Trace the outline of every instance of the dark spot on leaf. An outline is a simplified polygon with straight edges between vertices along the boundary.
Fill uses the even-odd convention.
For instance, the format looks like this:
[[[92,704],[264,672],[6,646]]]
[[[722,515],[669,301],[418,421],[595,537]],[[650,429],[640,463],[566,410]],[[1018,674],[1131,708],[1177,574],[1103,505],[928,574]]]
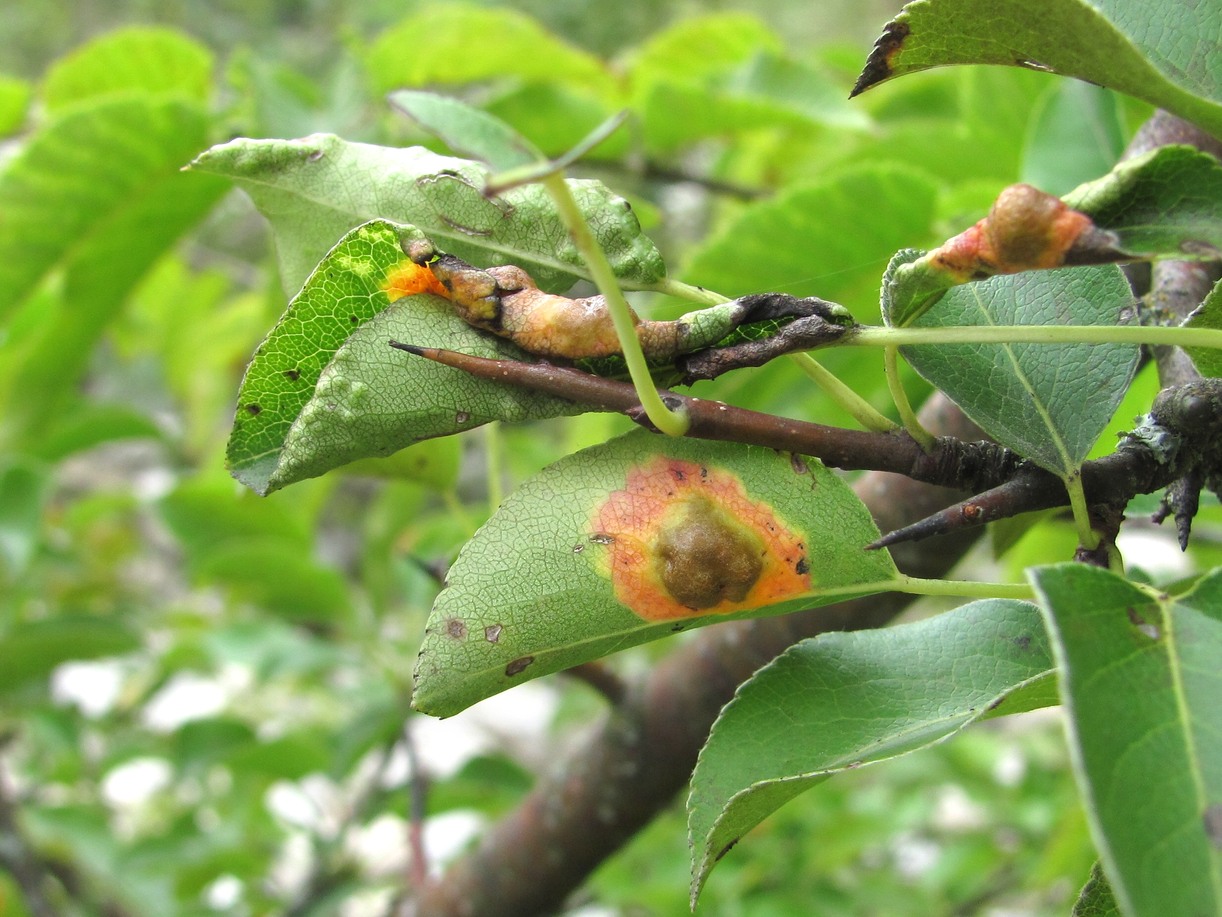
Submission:
[[[485,626],[485,639],[491,643],[496,643],[498,642],[503,630],[503,626],[499,624]]]
[[[359,318],[355,315],[350,315],[349,318],[350,323],[355,324],[359,323]]]
[[[790,453],[790,462],[792,470],[799,475],[809,473],[809,468],[802,456],[796,453]]]
[[[455,414],[455,423],[458,425],[464,425],[469,422],[471,416],[469,412],[464,411],[460,411]]]
[[[573,553],[578,554],[582,553],[584,551],[585,545],[581,543],[579,543],[573,546]]]
[[[1203,813],[1202,820],[1206,834],[1212,846],[1216,849],[1222,850],[1222,803],[1213,803]]]
[[[259,415],[263,408],[257,403],[250,403],[245,406],[245,410],[252,415]]]
[[[1006,697],[1002,696],[994,699],[985,707],[986,711],[991,712],[995,710],[1005,702]]]
[[[709,475],[709,470],[706,466],[700,465],[700,477],[703,479],[707,479]]]
[[[505,675],[512,677],[517,675],[522,672],[534,662],[534,656],[524,656],[510,662],[505,669]]]
[[[686,476],[682,469],[678,468],[672,468],[671,472],[676,481],[681,481],[685,480]]]
[[[800,575],[806,575],[810,570],[810,566],[807,559],[803,554],[797,561],[795,565],[795,572]]]
[[[461,619],[453,618],[446,621],[446,633],[451,637],[455,639],[464,639],[467,635],[468,631],[467,626]]]
[[[680,632],[684,630],[686,626],[684,623],[680,622],[672,625],[671,630],[672,633],[676,633]]]
[[[308,154],[305,161],[312,163],[317,162],[323,159],[325,155],[324,151],[320,149],[316,149]]]
[[[723,847],[716,855],[714,859],[715,861],[719,861],[721,859],[737,844],[739,839],[735,838]]]
[[[286,370],[283,374],[288,378],[293,381],[297,381],[300,377],[301,374],[299,370],[295,369]]]
[[[1030,635],[1020,635],[1020,636],[1013,638],[1013,643],[1022,651],[1028,651],[1032,643],[1032,639]]]
[[[615,539],[613,535],[605,533],[596,533],[589,536],[589,541],[592,543],[602,545],[610,545],[614,543]]]
[[[895,20],[888,23],[884,28],[883,34],[878,38],[857,81],[850,94],[852,98],[893,75],[893,59],[902,48],[904,42],[910,33],[910,28],[906,22]]]
[[[1161,631],[1158,626],[1147,621],[1140,614],[1135,607],[1130,606],[1126,610],[1129,621],[1133,626],[1145,636],[1152,640],[1158,640],[1161,636]]]

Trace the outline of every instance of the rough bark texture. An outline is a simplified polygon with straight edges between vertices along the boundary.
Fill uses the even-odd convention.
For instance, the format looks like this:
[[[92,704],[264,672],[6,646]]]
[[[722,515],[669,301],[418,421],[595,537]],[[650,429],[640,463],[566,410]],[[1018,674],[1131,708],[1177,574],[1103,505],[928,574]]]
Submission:
[[[827,631],[878,627],[890,621],[913,599],[892,592],[788,616],[711,625],[670,654],[643,681],[630,685],[622,701],[552,773],[542,776],[521,805],[487,832],[475,849],[454,864],[438,882],[423,890],[405,913],[426,917],[457,917],[552,914],[601,862],[641,829],[685,787],[715,717],[743,680],[794,642]],[[957,493],[885,473],[871,473],[860,478],[855,488],[885,531],[904,525],[954,500]],[[980,535],[980,529],[902,547],[894,551],[897,565],[906,572],[924,577],[944,575]],[[922,422],[934,432],[971,440],[982,436],[957,409],[938,396],[922,414]]]

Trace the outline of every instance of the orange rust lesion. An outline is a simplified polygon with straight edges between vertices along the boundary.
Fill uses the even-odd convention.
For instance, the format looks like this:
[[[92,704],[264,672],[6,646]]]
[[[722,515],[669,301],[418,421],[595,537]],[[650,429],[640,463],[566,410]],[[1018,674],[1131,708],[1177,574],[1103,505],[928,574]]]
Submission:
[[[389,270],[382,287],[391,302],[407,296],[428,293],[448,298],[448,292],[430,269],[426,266],[407,260],[398,264]]]
[[[728,614],[773,604],[811,591],[811,580],[804,536],[790,528],[767,503],[751,499],[737,475],[723,469],[677,459],[658,457],[629,471],[623,488],[610,494],[595,510],[591,520],[590,544],[602,545],[601,570],[610,577],[616,599],[645,620],[658,622],[709,614]]]

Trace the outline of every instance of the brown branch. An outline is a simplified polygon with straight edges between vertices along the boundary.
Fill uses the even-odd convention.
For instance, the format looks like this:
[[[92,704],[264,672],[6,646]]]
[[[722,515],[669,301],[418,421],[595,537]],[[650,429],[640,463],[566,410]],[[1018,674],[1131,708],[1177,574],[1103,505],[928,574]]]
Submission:
[[[625,698],[553,772],[541,778],[522,804],[484,835],[477,848],[453,864],[442,878],[423,892],[410,912],[418,917],[496,914],[502,917],[553,913],[595,868],[652,819],[684,787],[714,718],[742,681],[793,642],[831,630],[871,628],[888,623],[911,599],[893,592],[788,616],[725,623],[708,627],[663,659],[645,679],[632,685]],[[855,487],[884,528],[895,528],[946,503],[948,492],[889,474],[868,474]],[[943,576],[977,537],[979,530],[924,546],[904,546],[895,553],[898,566],[916,576]],[[930,429],[965,439],[981,436],[952,405],[938,397],[922,414],[922,422]]]
[[[670,408],[686,410],[690,420],[687,437],[746,443],[815,457],[831,468],[894,472],[926,483],[980,490],[1010,478],[1022,459],[997,445],[982,441],[969,443],[943,436],[928,453],[905,432],[875,432],[844,429],[811,422],[794,420],[664,390],[661,395]],[[390,342],[393,347],[456,368],[485,379],[560,397],[595,409],[622,413],[647,426],[647,422],[632,384],[590,374],[577,369],[549,364],[487,359],[453,351]]]
[[[878,548],[976,526],[1026,512],[1068,505],[1068,497],[1062,479],[991,442],[967,442],[942,436],[928,453],[905,432],[872,432],[845,429],[789,419],[667,391],[662,396],[670,408],[686,410],[690,420],[687,436],[720,441],[733,441],[814,456],[830,467],[898,473],[924,483],[965,489],[976,495],[882,538],[871,546]],[[1204,483],[1213,479],[1218,465],[1209,447],[1222,432],[1210,417],[1207,405],[1222,404],[1221,382],[1205,381],[1190,388],[1165,389],[1151,410],[1151,428],[1128,437],[1112,455],[1083,464],[1081,473],[1088,503],[1100,506],[1123,506],[1133,495],[1159,490],[1198,466]],[[647,425],[634,388],[630,384],[551,364],[487,359],[459,353],[392,342],[392,346],[487,379],[561,397],[599,409],[619,412]],[[1183,446],[1174,462],[1157,445],[1172,440]]]

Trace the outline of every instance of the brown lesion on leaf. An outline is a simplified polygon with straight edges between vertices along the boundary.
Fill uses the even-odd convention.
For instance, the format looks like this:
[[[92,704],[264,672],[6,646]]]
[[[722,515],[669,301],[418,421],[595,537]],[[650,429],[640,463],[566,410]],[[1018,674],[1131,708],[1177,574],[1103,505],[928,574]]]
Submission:
[[[248,403],[245,407],[246,411],[253,416],[259,415],[262,411],[262,406],[257,403]]]
[[[460,619],[452,618],[445,621],[445,630],[447,635],[452,638],[460,640],[465,639],[468,633],[468,628],[465,622]]]
[[[606,546],[600,564],[611,579],[616,599],[647,621],[663,621],[687,618],[699,614],[727,614],[773,604],[810,591],[810,567],[803,539],[779,518],[771,505],[751,499],[738,477],[727,470],[660,456],[629,471],[623,486],[594,510],[590,542]]]
[[[906,21],[898,19],[890,22],[885,26],[882,34],[876,41],[863,69],[850,93],[850,98],[854,97],[875,85],[893,76],[895,70],[894,59],[901,50],[911,30]]]
[[[535,660],[535,656],[527,655],[514,660],[507,664],[505,671],[506,676],[513,677],[520,674],[528,668]]]

